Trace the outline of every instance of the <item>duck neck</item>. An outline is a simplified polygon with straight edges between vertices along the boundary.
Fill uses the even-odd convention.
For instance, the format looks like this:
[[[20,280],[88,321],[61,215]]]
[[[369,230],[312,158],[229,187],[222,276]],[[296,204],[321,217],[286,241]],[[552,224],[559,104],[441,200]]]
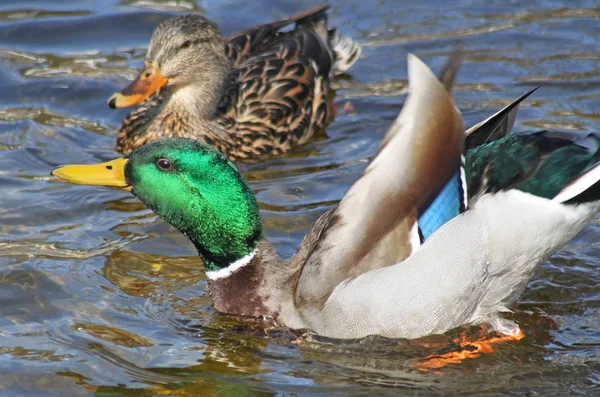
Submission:
[[[214,306],[218,311],[231,314],[249,316],[262,316],[271,314],[267,304],[268,295],[263,294],[264,287],[267,282],[266,266],[267,259],[264,255],[263,246],[267,242],[263,242],[247,255],[218,270],[206,271],[208,286]]]
[[[212,120],[216,117],[217,107],[221,99],[226,77],[230,70],[230,65],[225,66],[220,64],[212,66],[211,70],[202,70],[200,75],[192,79],[192,82],[181,86],[176,86],[170,87],[168,101],[164,104],[163,113],[180,112],[184,112],[188,113],[190,119],[203,120]]]
[[[259,243],[255,251],[241,260],[234,262],[230,267],[214,272],[207,272],[207,284],[215,309],[223,313],[246,316],[260,317],[264,326],[284,326],[292,328],[302,328],[306,327],[296,307],[295,294],[297,278],[302,264],[292,260],[281,260],[275,252],[270,243],[263,238]]]
[[[248,265],[257,256],[258,244],[254,243],[249,243],[245,237],[245,241],[241,241],[234,244],[238,249],[227,252],[220,246],[214,247],[207,247],[205,243],[195,241],[195,238],[186,233],[196,248],[205,265],[206,275],[208,279],[219,279],[224,278],[238,270]],[[228,240],[232,237],[235,239],[235,236],[230,236],[223,235],[222,238]],[[255,236],[260,239],[260,230]],[[229,243],[225,243],[229,249]]]
[[[175,89],[170,93],[170,97],[164,106],[162,112],[163,114],[184,113],[190,119],[203,119],[210,120],[214,118],[216,113],[216,108],[219,100],[220,88],[218,87],[213,90],[209,89],[205,86],[199,84],[195,84]]]

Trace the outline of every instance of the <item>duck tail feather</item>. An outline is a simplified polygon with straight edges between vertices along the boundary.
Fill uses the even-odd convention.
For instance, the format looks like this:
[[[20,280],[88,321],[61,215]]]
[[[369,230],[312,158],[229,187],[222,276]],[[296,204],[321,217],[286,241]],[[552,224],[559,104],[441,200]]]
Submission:
[[[333,65],[332,72],[335,76],[341,74],[348,70],[359,58],[362,52],[362,48],[359,43],[354,40],[351,37],[341,34],[336,28],[328,31],[329,43],[333,53]]]
[[[488,143],[509,135],[513,127],[521,103],[541,86],[537,86],[519,97],[519,98],[490,117],[468,129],[465,133],[467,135],[465,143],[465,150]]]
[[[296,28],[300,27],[310,31],[314,31],[323,43],[327,43],[328,37],[328,29],[327,31],[328,17],[326,11],[330,8],[328,4],[323,6],[318,6],[308,10],[295,14],[292,18],[296,23]]]
[[[439,79],[442,83],[448,92],[452,92],[456,78],[457,73],[464,59],[465,53],[465,45],[461,42],[457,47],[452,53],[444,66],[441,71]]]
[[[348,36],[343,35],[336,29],[328,29],[328,17],[326,11],[331,7],[328,5],[321,5],[295,14],[288,18],[288,21],[295,21],[297,27],[301,27],[315,32],[329,51],[333,66],[331,70],[332,75],[338,75],[349,69],[359,58],[362,50],[360,45]]]

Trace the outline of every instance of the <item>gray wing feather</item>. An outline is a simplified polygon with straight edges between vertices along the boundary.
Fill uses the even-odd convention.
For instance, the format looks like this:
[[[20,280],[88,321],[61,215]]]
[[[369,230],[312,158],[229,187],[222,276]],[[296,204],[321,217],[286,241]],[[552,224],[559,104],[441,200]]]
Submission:
[[[461,116],[444,87],[422,61],[411,55],[409,59],[409,79],[411,92],[399,116],[386,135],[378,152],[361,177],[350,189],[330,217],[329,222],[323,229],[301,272],[297,286],[296,303],[299,307],[323,304],[336,285],[355,273],[356,268],[365,271],[365,263],[371,267],[391,265],[410,254],[411,246],[408,240],[415,223],[418,209],[434,198],[459,165],[464,133]],[[374,257],[380,258],[381,263],[364,262]]]
[[[304,312],[303,321],[316,332],[333,337],[353,338],[376,334],[391,337],[415,338],[426,335],[445,332],[460,325],[487,321],[499,312],[508,310],[524,290],[539,264],[577,234],[597,212],[600,206],[598,202],[575,206],[568,206],[515,190],[483,195],[470,210],[448,222],[433,235],[410,257],[401,263],[387,268],[374,270],[339,284],[335,289],[321,310],[312,309]]]

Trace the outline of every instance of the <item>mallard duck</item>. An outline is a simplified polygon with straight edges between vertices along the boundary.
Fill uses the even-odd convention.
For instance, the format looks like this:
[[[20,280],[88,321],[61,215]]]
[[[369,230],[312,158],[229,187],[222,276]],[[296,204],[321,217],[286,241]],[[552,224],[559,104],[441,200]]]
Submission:
[[[233,161],[254,161],[269,156],[281,154],[309,139],[315,131],[325,126],[331,117],[329,84],[333,77],[346,71],[360,56],[360,46],[336,30],[328,30],[326,12],[329,6],[318,6],[279,21],[258,26],[224,39],[214,25],[200,15],[177,16],[160,24],[154,32],[144,61],[145,67],[129,86],[109,99],[110,108],[120,108],[140,104],[125,119],[118,134],[116,150],[122,153],[128,153],[146,143],[165,137],[182,137],[198,139],[218,149]],[[294,22],[294,29],[285,33],[280,30]]]
[[[73,165],[56,168],[51,174],[72,183],[111,186],[129,190],[147,206],[190,239],[203,260],[210,293],[217,311],[246,316],[262,316],[273,324],[312,331],[332,338],[357,338],[375,334],[395,338],[413,338],[442,333],[461,325],[485,323],[508,337],[516,337],[521,331],[511,321],[498,316],[516,301],[535,272],[536,267],[581,230],[600,208],[600,158],[596,141],[592,149],[567,139],[550,137],[547,133],[510,135],[467,151],[464,168],[470,199],[463,213],[441,226],[422,242],[416,221],[460,167],[465,134],[460,113],[453,103],[449,93],[423,62],[409,54],[408,65],[410,93],[398,118],[388,131],[375,157],[337,206],[321,216],[304,239],[297,253],[288,259],[279,259],[263,233],[256,198],[234,165],[215,149],[194,139],[163,139],[141,147],[125,158],[97,165]]]

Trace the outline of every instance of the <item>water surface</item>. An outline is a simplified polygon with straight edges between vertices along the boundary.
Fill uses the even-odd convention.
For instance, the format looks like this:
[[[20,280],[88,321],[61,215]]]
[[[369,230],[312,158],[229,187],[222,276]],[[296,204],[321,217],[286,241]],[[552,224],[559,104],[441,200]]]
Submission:
[[[68,185],[49,177],[49,170],[62,163],[106,161],[117,156],[113,149],[117,129],[128,110],[111,111],[105,101],[114,92],[124,87],[140,66],[152,30],[162,20],[180,12],[199,12],[216,22],[225,34],[287,15],[313,4],[299,1],[75,0],[5,0],[0,4],[0,316],[0,394],[8,396],[124,396],[176,395],[275,396],[406,396],[596,395],[600,394],[600,251],[598,222],[592,222],[583,232],[542,266],[519,303],[515,316],[529,335],[522,341],[500,347],[497,352],[434,372],[419,372],[414,361],[434,351],[409,342],[372,339],[342,344],[329,341],[290,343],[295,337],[284,332],[268,335],[212,310],[201,265],[190,243],[124,191]],[[522,108],[515,129],[548,128],[597,132],[600,118],[600,8],[596,0],[465,1],[344,1],[331,1],[330,23],[364,44],[364,54],[347,78],[336,82],[338,115],[325,133],[286,156],[242,168],[260,202],[266,233],[281,255],[292,255],[310,224],[337,201],[360,174],[405,99],[407,52],[414,52],[437,72],[459,40],[467,45],[467,53],[454,96],[468,126],[478,122],[536,85],[544,85]]]

